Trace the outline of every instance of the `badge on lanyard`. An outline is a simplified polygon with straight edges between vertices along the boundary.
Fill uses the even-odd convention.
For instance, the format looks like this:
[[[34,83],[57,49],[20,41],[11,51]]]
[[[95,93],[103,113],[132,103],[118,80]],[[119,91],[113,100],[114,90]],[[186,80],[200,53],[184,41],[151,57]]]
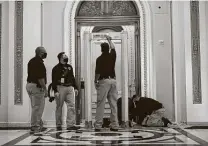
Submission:
[[[61,78],[61,83],[64,83],[65,78]]]

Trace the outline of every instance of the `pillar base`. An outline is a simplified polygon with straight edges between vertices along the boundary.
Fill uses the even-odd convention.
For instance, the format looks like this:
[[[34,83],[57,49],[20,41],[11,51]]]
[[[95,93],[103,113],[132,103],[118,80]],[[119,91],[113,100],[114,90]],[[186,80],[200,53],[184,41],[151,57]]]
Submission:
[[[92,129],[93,128],[92,123],[92,121],[85,121],[85,128],[90,129]]]
[[[129,128],[129,121],[122,121],[121,126],[123,128]]]

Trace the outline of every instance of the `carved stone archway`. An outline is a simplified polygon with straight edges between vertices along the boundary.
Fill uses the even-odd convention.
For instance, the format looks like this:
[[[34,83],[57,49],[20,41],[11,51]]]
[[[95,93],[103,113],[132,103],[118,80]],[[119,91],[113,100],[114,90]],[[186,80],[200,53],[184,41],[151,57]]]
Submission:
[[[120,32],[124,29],[120,26],[97,26],[93,28],[92,32],[98,32],[105,29],[110,29],[115,31],[116,32]]]
[[[93,6],[92,1],[79,1],[67,2],[64,14],[64,47],[65,51],[70,57],[70,62],[75,69],[75,74],[78,82],[78,86],[80,87],[81,73],[81,65],[80,56],[81,58],[80,46],[81,42],[79,42],[80,38],[80,26],[99,25],[103,26],[106,22],[107,24],[114,25],[118,24],[119,26],[124,25],[135,25],[135,31],[136,49],[136,58],[139,65],[140,66],[136,65],[136,74],[140,74],[136,76],[137,87],[137,91],[143,96],[155,98],[155,76],[154,69],[151,42],[152,44],[151,31],[151,24],[149,4],[138,0],[133,1],[98,1],[94,1],[94,9],[98,8],[99,10],[95,12],[92,12],[93,8],[89,8],[85,5]],[[80,99],[77,99],[77,105],[79,106]],[[121,6],[117,8],[113,8],[117,5]],[[80,107],[77,107],[77,111],[79,111]],[[146,24],[149,24],[147,30]],[[89,13],[87,15],[84,13],[83,12]],[[84,10],[80,9],[82,6]],[[150,22],[145,22],[148,20]],[[97,14],[90,14],[95,13]],[[122,13],[125,12],[125,14]]]
[[[113,16],[139,16],[139,12],[135,6],[135,5],[133,1],[86,1],[79,3],[77,11],[76,16],[87,17],[92,17]]]
[[[75,28],[76,30],[75,34],[76,40],[80,40],[80,32],[81,26],[85,26],[92,25],[98,27],[103,27],[103,25],[107,25],[107,27],[115,27],[116,24],[123,25],[131,25],[135,26],[135,29],[139,31],[138,29],[139,27],[139,12],[136,6],[133,1],[81,1],[77,7],[75,18],[76,24]],[[136,49],[136,62],[132,64],[136,65],[136,69],[132,72],[136,72],[136,76],[134,78],[133,83],[131,82],[128,86],[136,88],[137,95],[141,95],[141,72],[140,53],[140,49]],[[81,76],[80,71],[81,73],[80,66],[80,56],[81,52],[80,49],[80,45],[81,41],[76,41],[75,48],[76,55],[75,55],[77,78],[78,82],[80,80]],[[135,36],[136,44],[137,48],[140,48],[139,41],[138,41],[140,37],[140,33],[133,33],[133,36]]]
[[[156,84],[154,64],[153,56],[152,43],[152,29],[151,24],[152,26],[151,20],[150,7],[147,1],[133,0],[134,4],[137,6],[140,16],[140,23],[139,27],[140,31],[140,49],[141,59],[140,57],[141,65],[141,92],[142,96],[145,96],[150,97],[155,99],[156,95]],[[76,0],[74,1],[67,1],[66,6],[64,12],[64,30],[63,28],[64,38],[63,42],[64,46],[64,50],[70,57],[71,58],[75,58],[75,50],[74,52],[75,44],[75,21],[74,19],[77,13],[77,9],[79,6],[81,1],[80,0]],[[70,64],[71,63],[74,68],[75,66],[75,60],[70,60]]]

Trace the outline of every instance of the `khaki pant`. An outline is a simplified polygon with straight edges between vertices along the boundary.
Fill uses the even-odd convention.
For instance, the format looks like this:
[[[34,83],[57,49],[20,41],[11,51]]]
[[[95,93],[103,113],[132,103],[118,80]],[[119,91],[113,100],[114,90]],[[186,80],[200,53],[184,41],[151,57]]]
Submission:
[[[31,117],[31,129],[39,129],[43,126],[42,117],[44,109],[45,103],[45,99],[44,95],[45,95],[44,91],[42,91],[40,87],[39,89],[36,84],[32,83],[27,83],[26,88],[26,89],[31,100],[31,106],[32,110]]]
[[[103,122],[104,110],[106,99],[107,98],[110,105],[111,110],[110,121],[111,122],[110,127],[113,128],[118,128],[117,110],[117,96],[118,98],[117,84],[115,79],[105,79],[100,81],[99,82],[99,86],[97,90],[97,105],[96,112],[95,121],[94,125],[96,129],[100,129],[102,126]]]
[[[159,109],[153,112],[152,114],[145,117],[142,123],[142,125],[157,127],[157,126],[160,127],[164,126],[164,122],[162,121],[162,117],[164,117],[165,110],[166,109],[162,108],[160,109]]]
[[[59,97],[57,98],[56,99],[56,126],[59,127],[62,125],[62,109],[64,101],[65,101],[65,102],[67,106],[67,119],[66,121],[67,127],[70,127],[75,125],[75,97],[74,88],[71,86],[67,87],[59,85],[58,87],[57,85],[57,89],[59,93]]]

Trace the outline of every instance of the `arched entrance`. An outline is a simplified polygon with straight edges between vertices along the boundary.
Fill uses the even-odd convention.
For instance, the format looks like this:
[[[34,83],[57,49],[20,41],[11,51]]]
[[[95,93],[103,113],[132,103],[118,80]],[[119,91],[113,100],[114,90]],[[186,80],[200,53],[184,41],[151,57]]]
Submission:
[[[105,26],[107,22],[107,26],[111,26],[118,25],[120,26],[125,25],[134,25],[136,30],[135,33],[135,39],[136,57],[136,88],[139,94],[150,97],[155,98],[155,79],[154,68],[152,58],[152,51],[147,49],[151,49],[151,23],[148,25],[145,24],[150,20],[149,7],[148,3],[137,1],[127,1],[123,2],[124,6],[122,10],[118,13],[109,9],[117,5],[117,6],[121,7],[122,3],[121,1],[120,6],[117,3],[116,5],[110,2],[106,2],[96,1],[96,3],[88,0],[88,3],[80,1],[75,1],[73,2],[67,2],[70,3],[66,6],[64,18],[64,45],[65,51],[69,54],[70,58],[75,58],[75,60],[71,60],[71,64],[75,67],[76,78],[80,87],[81,73],[80,62],[79,58],[81,57],[80,46],[79,47],[80,42],[78,41],[80,36],[80,28],[84,25],[88,26],[96,24],[96,26]],[[91,12],[89,6],[100,6],[101,11],[97,11],[95,10],[92,14]],[[130,7],[126,10],[125,7]],[[88,13],[82,13],[86,11]]]
[[[139,40],[140,44],[140,50],[141,74],[141,92],[142,96],[145,96],[150,97],[155,99],[156,98],[155,77],[155,73],[153,57],[152,52],[153,52],[152,47],[152,24],[151,20],[150,7],[147,1],[134,0],[134,4],[138,9],[140,16],[140,21],[139,28],[140,36]],[[63,31],[64,37],[63,41],[64,47],[65,52],[71,57],[69,58],[74,58],[75,56],[75,20],[77,9],[79,9],[79,4],[83,1],[79,0],[74,0],[76,1],[67,1],[66,6],[64,12],[64,27]],[[75,60],[70,59],[70,63],[71,63],[74,68],[75,66]]]

